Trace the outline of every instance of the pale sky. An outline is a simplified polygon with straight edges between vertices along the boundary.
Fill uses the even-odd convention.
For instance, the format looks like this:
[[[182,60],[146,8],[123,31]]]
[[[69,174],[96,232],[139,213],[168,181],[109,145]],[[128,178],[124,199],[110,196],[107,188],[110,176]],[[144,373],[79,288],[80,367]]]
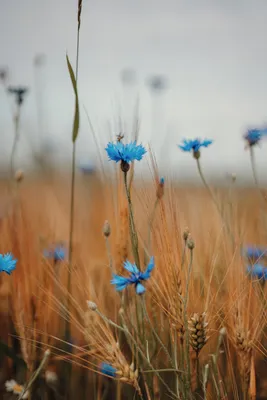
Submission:
[[[109,140],[111,133],[116,136],[119,128],[118,119],[126,119],[125,129],[129,131],[130,120],[138,94],[140,101],[140,140],[144,144],[150,142],[158,157],[163,174],[171,171],[181,176],[187,171],[195,174],[195,164],[190,155],[179,152],[177,145],[184,138],[205,137],[214,139],[214,145],[202,153],[203,167],[208,175],[216,170],[222,175],[228,172],[251,174],[248,153],[244,151],[243,134],[248,127],[261,127],[267,120],[267,0],[212,0],[208,1],[192,0],[83,0],[80,49],[79,90],[81,110],[81,128],[77,146],[80,161],[93,160],[96,156],[91,133],[83,107],[87,109],[100,142],[104,145]],[[18,161],[22,167],[27,163],[29,150],[28,137],[36,137],[35,142],[39,141],[39,133],[36,102],[36,80],[42,93],[39,102],[42,110],[44,137],[56,143],[59,159],[71,157],[71,133],[74,104],[73,93],[68,74],[65,55],[67,51],[73,65],[75,61],[77,0],[0,0],[0,67],[7,65],[10,71],[10,83],[30,86],[31,90],[24,102],[21,124],[21,139]],[[10,155],[12,139],[12,124],[9,105],[2,88],[0,88],[0,106],[1,157]],[[146,81],[153,74],[165,75],[169,85],[158,99],[152,99]],[[120,79],[120,73],[125,67],[136,70],[136,82],[130,87],[123,89]],[[258,170],[267,170],[267,143],[263,143],[262,148],[256,150]],[[46,54],[46,64],[34,72],[33,61],[35,54]]]

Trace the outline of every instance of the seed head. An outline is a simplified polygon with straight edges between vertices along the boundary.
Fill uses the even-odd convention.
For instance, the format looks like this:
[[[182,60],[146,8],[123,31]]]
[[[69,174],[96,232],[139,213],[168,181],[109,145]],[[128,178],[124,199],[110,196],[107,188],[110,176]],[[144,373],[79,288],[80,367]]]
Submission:
[[[97,306],[96,303],[95,303],[91,301],[87,301],[87,305],[90,310],[95,311],[97,310]]]
[[[17,182],[21,182],[23,179],[24,178],[24,174],[22,170],[18,170],[15,172],[15,176],[14,177]]]
[[[183,238],[185,242],[187,241],[190,233],[189,228],[185,228],[184,232],[183,233]]]
[[[104,223],[103,229],[103,233],[106,238],[110,236],[111,232],[110,224],[109,223],[107,219]]]
[[[208,340],[207,335],[207,328],[208,324],[205,320],[205,313],[200,314],[196,313],[189,319],[191,320],[188,321],[190,333],[190,343],[195,352],[198,354],[202,348],[203,348],[207,341]]]
[[[195,248],[195,244],[193,240],[194,239],[189,238],[187,241],[187,245],[188,249],[193,250]]]

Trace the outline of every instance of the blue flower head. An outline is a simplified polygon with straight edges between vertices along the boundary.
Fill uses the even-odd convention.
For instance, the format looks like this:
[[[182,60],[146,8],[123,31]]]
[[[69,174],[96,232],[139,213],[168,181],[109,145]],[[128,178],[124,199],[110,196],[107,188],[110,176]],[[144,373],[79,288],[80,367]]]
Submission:
[[[213,141],[213,140],[206,139],[202,140],[197,138],[198,139],[191,140],[190,138],[189,140],[185,139],[183,140],[183,144],[178,146],[179,148],[185,152],[193,152],[193,154],[194,158],[198,159],[200,156],[200,148],[203,147],[207,147],[214,142]]]
[[[120,140],[115,143],[116,144],[109,142],[105,149],[107,153],[110,160],[117,162],[121,162],[121,168],[124,172],[128,172],[129,168],[130,168],[129,164],[135,160],[140,161],[146,152],[145,148],[141,144],[137,146],[136,141],[127,144],[123,144]]]
[[[116,372],[117,372],[116,368],[115,368],[111,365],[107,363],[105,363],[103,362],[100,367],[100,369],[101,373],[102,373],[108,376],[112,377],[116,377]]]
[[[263,129],[259,129],[255,128],[253,129],[249,129],[244,136],[244,138],[247,142],[249,147],[251,147],[259,143],[261,139],[265,136],[267,136],[267,128]]]
[[[125,277],[114,274],[113,275],[113,279],[111,280],[111,284],[116,285],[116,291],[120,291],[124,290],[127,286],[132,285],[136,286],[135,287],[136,293],[140,295],[144,293],[146,290],[142,283],[141,282],[149,279],[151,275],[151,273],[154,267],[154,257],[151,257],[150,261],[145,272],[143,272],[139,271],[139,270],[135,264],[131,264],[128,260],[124,264],[124,268],[130,273],[130,277]]]
[[[16,269],[17,260],[15,259],[13,259],[13,257],[11,253],[8,253],[4,255],[0,254],[0,272],[5,272],[9,275],[10,275],[12,271]]]
[[[45,250],[44,253],[43,253],[46,258],[50,258],[54,260],[56,262],[66,259],[67,255],[67,250],[65,246],[63,245],[58,245],[51,250]]]
[[[260,248],[256,247],[248,247],[245,249],[245,253],[248,258],[251,259],[256,260],[254,259],[259,259],[263,257],[267,257],[267,249]]]
[[[254,278],[263,280],[265,282],[267,279],[267,268],[264,266],[260,264],[255,264],[253,265],[251,267],[251,265],[247,267],[247,273],[252,277]]]

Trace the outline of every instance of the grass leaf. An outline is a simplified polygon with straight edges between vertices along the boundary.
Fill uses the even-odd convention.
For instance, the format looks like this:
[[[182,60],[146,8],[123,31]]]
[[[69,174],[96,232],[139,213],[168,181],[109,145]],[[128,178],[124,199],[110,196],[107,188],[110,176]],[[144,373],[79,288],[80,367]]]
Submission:
[[[73,69],[69,60],[68,55],[66,55],[67,62],[69,73],[72,83],[75,95],[75,113],[74,117],[72,135],[72,139],[73,143],[75,142],[78,136],[79,126],[80,121],[79,106],[79,101],[78,97],[77,84],[76,79],[74,74]]]

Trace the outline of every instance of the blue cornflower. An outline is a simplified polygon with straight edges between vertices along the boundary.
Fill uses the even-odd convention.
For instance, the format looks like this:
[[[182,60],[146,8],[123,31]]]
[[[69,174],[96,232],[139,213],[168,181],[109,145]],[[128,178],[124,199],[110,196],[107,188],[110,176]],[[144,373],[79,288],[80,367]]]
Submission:
[[[249,129],[244,136],[244,139],[248,142],[248,146],[253,146],[259,143],[263,136],[267,136],[267,128],[263,129],[259,129],[255,128],[253,129]]]
[[[92,164],[83,164],[85,165],[80,165],[80,168],[81,172],[82,172],[87,175],[94,173],[95,171],[96,170],[94,165]]]
[[[117,164],[117,162],[121,162],[121,169],[125,172],[126,172],[130,169],[129,163],[134,161],[135,160],[140,161],[146,152],[145,148],[141,145],[137,145],[135,141],[128,144],[123,144],[120,140],[115,143],[116,144],[109,142],[106,148],[105,149],[108,155],[109,159],[115,161]]]
[[[8,253],[4,255],[0,254],[0,272],[5,272],[9,275],[10,275],[12,271],[16,269],[17,260],[15,259],[13,259],[13,255],[10,253]]]
[[[43,253],[46,258],[52,258],[55,262],[64,260],[66,258],[67,254],[67,250],[65,246],[63,245],[59,245],[55,247],[51,250],[45,250],[44,253]]]
[[[189,140],[185,139],[183,140],[183,144],[178,146],[180,149],[186,152],[193,152],[193,155],[197,160],[200,156],[200,148],[203,147],[207,147],[214,142],[213,141],[213,140],[206,139],[202,140],[197,138],[198,139],[191,140],[190,138]]]
[[[101,373],[102,373],[111,377],[116,377],[116,372],[117,372],[116,368],[115,368],[111,365],[107,363],[105,363],[103,362],[100,367],[100,369]]]
[[[149,279],[152,271],[154,267],[154,257],[151,257],[150,261],[145,272],[143,272],[139,271],[139,270],[135,264],[132,264],[128,261],[124,262],[124,268],[131,274],[129,278],[113,274],[113,278],[110,283],[116,285],[116,291],[120,291],[124,290],[127,286],[131,285],[135,285],[135,289],[137,294],[143,294],[146,290],[144,286],[143,286],[141,282]]]
[[[253,264],[255,265],[249,266],[247,268],[247,273],[251,275],[253,277],[259,279],[263,279],[261,280],[266,281],[267,279],[267,267],[264,266],[260,264]]]
[[[251,259],[258,259],[262,257],[267,257],[267,249],[260,248],[256,247],[247,247],[245,251],[246,252],[246,256]]]

